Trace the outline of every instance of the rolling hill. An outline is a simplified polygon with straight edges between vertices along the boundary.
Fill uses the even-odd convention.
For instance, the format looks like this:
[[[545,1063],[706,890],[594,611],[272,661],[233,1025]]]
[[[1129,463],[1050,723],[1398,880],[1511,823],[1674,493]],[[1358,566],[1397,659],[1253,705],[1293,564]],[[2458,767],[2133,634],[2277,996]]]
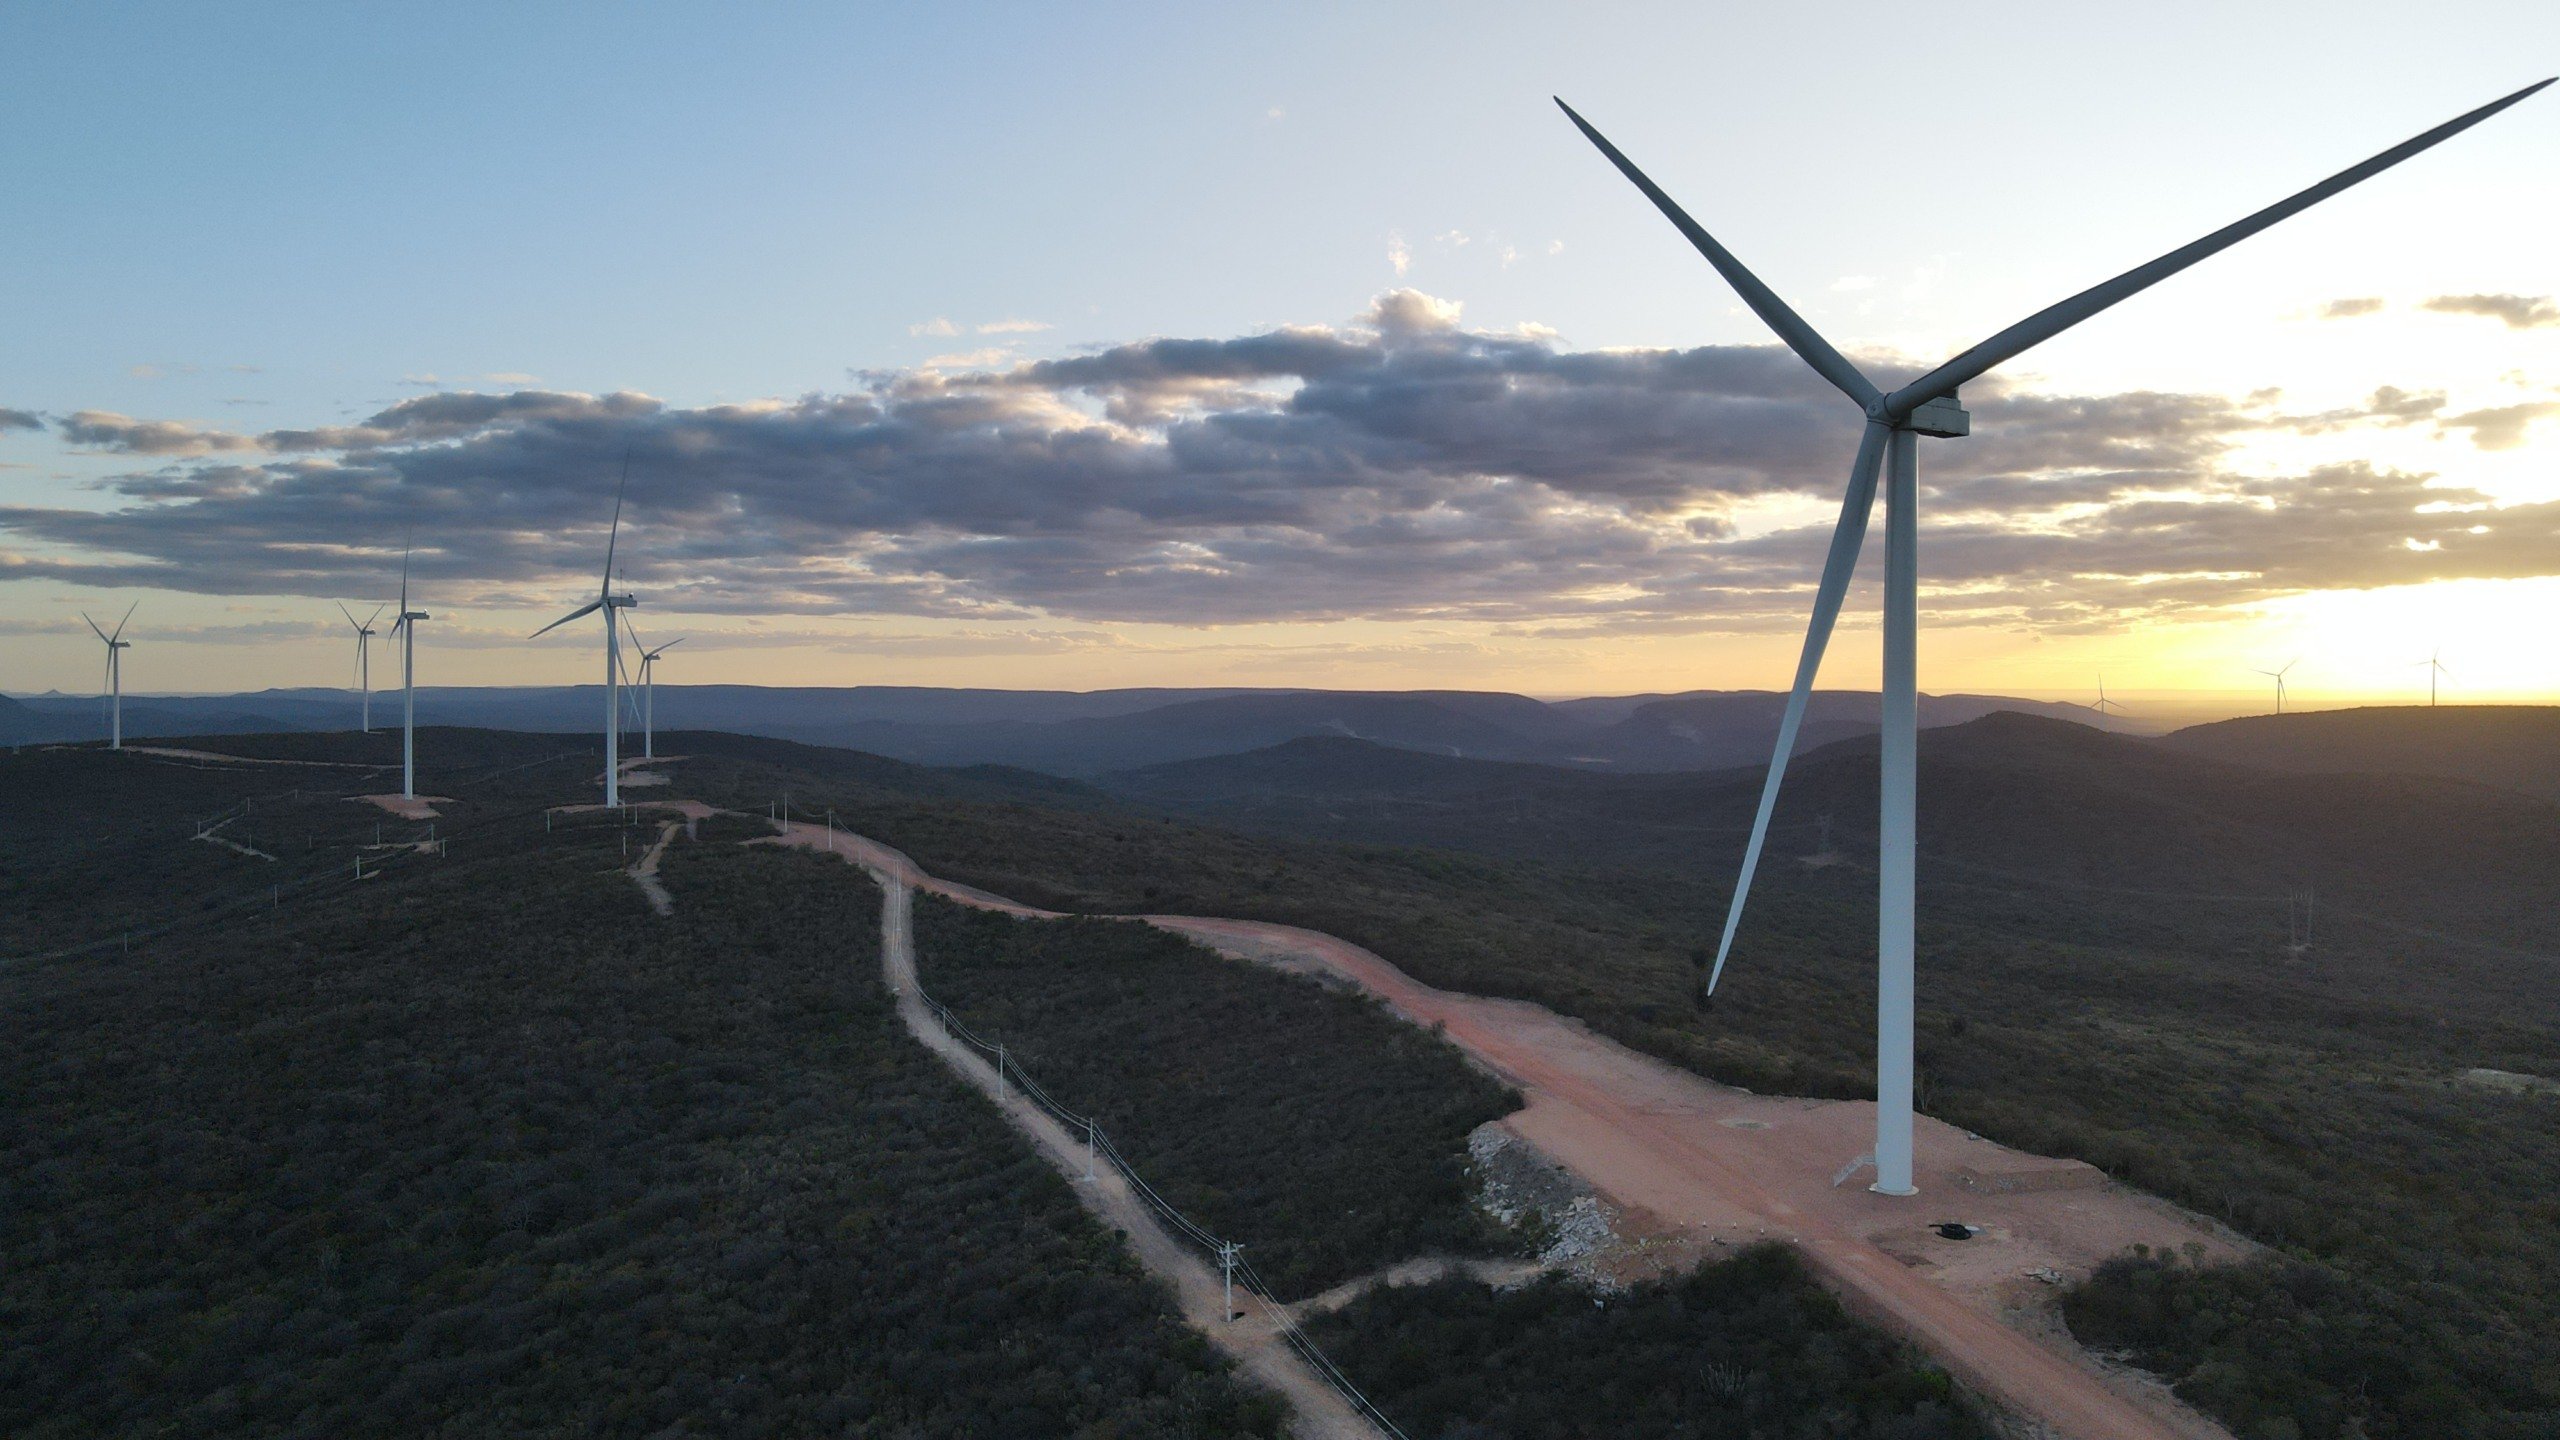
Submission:
[[[2296,773],[2387,773],[2434,776],[2513,790],[2547,799],[2560,799],[2560,706],[2406,706],[2244,717],[2185,728],[2161,738],[2160,745],[2187,754]]]

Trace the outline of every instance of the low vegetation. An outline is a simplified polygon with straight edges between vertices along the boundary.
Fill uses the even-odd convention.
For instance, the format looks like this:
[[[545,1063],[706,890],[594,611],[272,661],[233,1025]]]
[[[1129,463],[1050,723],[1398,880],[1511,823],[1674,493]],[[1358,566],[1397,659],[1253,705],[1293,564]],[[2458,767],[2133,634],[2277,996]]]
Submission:
[[[1374,1290],[1308,1328],[1362,1389],[1409,1434],[1434,1440],[1684,1440],[1704,1436],[1820,1437],[1824,1440],[1974,1440],[1992,1433],[1946,1377],[1908,1348],[1852,1321],[1787,1249],[1764,1244],[1682,1276],[1605,1297],[1556,1279],[1505,1292],[1462,1280]]]
[[[877,894],[849,866],[769,849],[677,845],[662,868],[677,911],[654,918],[623,874],[614,826],[544,831],[538,812],[478,828],[448,859],[322,900],[169,934],[133,951],[0,969],[12,1040],[0,1052],[0,1423],[8,1435],[493,1435],[1272,1436],[1281,1432],[1278,1402],[1243,1387],[1055,1175],[982,1102],[901,1033],[875,981]]]
[[[2493,1094],[2454,1079],[2474,1067],[2560,1077],[2560,972],[2513,929],[2535,895],[2484,892],[2486,869],[2423,911],[2409,894],[2323,893],[2318,944],[2289,950],[2280,903],[2238,918],[2229,899],[2201,889],[2109,883],[2067,815],[2046,805],[2042,875],[2005,856],[1999,873],[1923,868],[1920,1101],[1928,1112],[2024,1149],[2076,1157],[2232,1225],[2271,1248],[2270,1260],[2236,1270],[2157,1269],[2144,1285],[2162,1304],[2077,1306],[2095,1344],[2135,1350],[2244,1437],[2544,1440],[2560,1427],[2560,1129],[2548,1096]],[[1307,925],[1363,943],[1427,982],[1550,1005],[1633,1047],[1756,1090],[1844,1097],[1871,1095],[1872,872],[1772,863],[1727,985],[1710,1007],[1698,993],[1727,898],[1722,838],[1675,870],[1625,862],[1577,870],[1593,838],[1570,828],[1546,836],[1547,864],[1484,853],[1257,838],[1129,811],[1090,791],[1000,792],[997,776],[904,778],[878,761],[833,773],[824,751],[728,751],[725,784],[760,795],[785,778],[940,874],[1063,910],[1227,914]],[[2326,825],[2326,846],[2384,826],[2395,854],[2420,836],[2443,851],[2484,843],[2462,817],[2515,806],[2390,786],[2394,810]],[[1923,808],[1929,824],[1995,830],[2020,823],[2016,793],[1950,789]],[[2191,840],[2117,829],[2102,839],[2109,852],[2174,852]],[[1843,772],[1840,830],[1855,833],[1846,795],[1872,792],[1872,769]],[[2127,1272],[2111,1272],[2092,1297],[2123,1289]],[[2062,872],[2085,861],[2098,872],[2071,883]]]
[[[1420,1253],[1483,1253],[1517,1247],[1471,1205],[1466,1140],[1470,1130],[1517,1107],[1517,1099],[1440,1039],[1395,1019],[1371,1000],[1234,960],[1138,922],[1094,919],[1026,920],[970,909],[928,895],[917,897],[915,930],[922,980],[976,1032],[998,1042],[1061,1104],[1096,1117],[1151,1186],[1209,1231],[1246,1243],[1254,1269],[1284,1297],[1301,1296]]]
[[[2015,788],[1966,790],[1961,766],[1939,765],[1922,813],[1941,855],[1970,833],[2007,838],[1971,851],[1976,866],[1923,868],[1921,1102],[1931,1113],[2024,1148],[2079,1157],[2230,1224],[2271,1248],[2263,1263],[2209,1271],[2150,1257],[2108,1268],[2070,1301],[2069,1318],[2094,1345],[2132,1352],[2246,1437],[2540,1440],[2560,1431],[2560,1114],[2547,1095],[2496,1093],[2455,1079],[2473,1068],[2560,1077],[2559,980],[2539,941],[2548,890],[2510,883],[2494,865],[2421,885],[2322,887],[2316,944],[2288,948],[2282,906],[2204,889],[2213,846],[2266,840],[2135,807],[2096,824],[2085,807]],[[759,813],[784,789],[955,879],[1057,908],[1101,914],[1183,910],[1303,923],[1368,945],[1427,982],[1542,1002],[1636,1048],[1755,1089],[1848,1097],[1868,1093],[1873,879],[1855,863],[1871,769],[1801,792],[1805,805],[1831,805],[1846,865],[1803,867],[1818,811],[1781,809],[1782,834],[1723,994],[1702,1004],[1697,980],[1721,922],[1732,837],[1700,833],[1676,865],[1600,851],[1588,824],[1533,805],[1481,817],[1540,832],[1476,850],[1251,836],[1142,813],[1090,787],[990,768],[941,772],[779,742],[686,735],[681,790]],[[2541,851],[2506,845],[2515,806],[2410,786],[2329,787],[2291,782],[2266,789],[2271,810],[2359,877],[2414,845],[2441,852],[2429,878],[2486,844],[2525,867]],[[558,747],[556,736],[485,740],[528,761]],[[2122,774],[2107,783],[2138,800],[2159,787]],[[0,832],[11,856],[42,852],[21,833]]]

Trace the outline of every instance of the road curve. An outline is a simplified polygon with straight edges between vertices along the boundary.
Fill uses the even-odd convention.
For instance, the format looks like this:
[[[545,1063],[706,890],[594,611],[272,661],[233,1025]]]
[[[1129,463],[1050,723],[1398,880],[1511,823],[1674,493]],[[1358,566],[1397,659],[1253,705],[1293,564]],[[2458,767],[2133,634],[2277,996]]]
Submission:
[[[2228,1432],[2159,1392],[2145,1391],[2011,1327],[1875,1243],[1869,1212],[1913,1224],[1911,1202],[1807,1183],[1770,1165],[1756,1130],[1701,1119],[1687,1092],[1714,1088],[1677,1068],[1599,1040],[1582,1027],[1526,1002],[1490,1000],[1424,986],[1376,954],[1327,934],[1271,923],[1201,917],[1147,916],[1146,921],[1229,953],[1318,967],[1367,990],[1416,1024],[1442,1026],[1447,1039],[1520,1089],[1528,1106],[1511,1122],[1550,1156],[1618,1203],[1790,1241],[1854,1310],[1912,1339],[1970,1389],[2070,1440],[2229,1440]],[[837,829],[832,843],[880,876],[966,903],[1024,916],[1056,915],[930,876],[895,849]],[[1924,1122],[1922,1181],[1949,1190],[1946,1156],[1996,1148],[1936,1122]],[[1835,1118],[1868,1107],[1825,1105]]]
[[[1290,1429],[1295,1440],[1384,1440],[1381,1432],[1357,1413],[1289,1348],[1267,1308],[1240,1300],[1236,1319],[1222,1319],[1225,1301],[1219,1276],[1198,1252],[1176,1240],[1116,1170],[1106,1163],[1089,1172],[1084,1142],[1001,1078],[983,1056],[948,1031],[921,1000],[912,937],[910,885],[918,873],[906,857],[835,830],[796,824],[776,839],[785,844],[832,851],[869,870],[883,890],[882,973],[906,1030],[957,1074],[998,1105],[1005,1117],[1030,1138],[1041,1155],[1067,1178],[1088,1210],[1117,1231],[1145,1268],[1168,1283],[1186,1321],[1232,1358],[1254,1380],[1284,1397],[1291,1407]]]

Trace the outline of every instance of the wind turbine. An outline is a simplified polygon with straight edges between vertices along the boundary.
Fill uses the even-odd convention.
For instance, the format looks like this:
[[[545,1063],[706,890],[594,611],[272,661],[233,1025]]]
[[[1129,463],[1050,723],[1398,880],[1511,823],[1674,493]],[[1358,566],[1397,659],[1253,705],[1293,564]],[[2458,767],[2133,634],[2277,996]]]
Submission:
[[[120,652],[132,645],[119,637],[138,605],[138,601],[133,604],[112,633],[104,630],[83,611],[82,618],[107,647],[103,682],[106,689],[110,715],[110,750],[121,750],[121,709]]]
[[[2286,674],[2300,662],[2299,657],[2276,670],[2258,670],[2254,672],[2272,678],[2275,682],[2275,714],[2283,715],[2287,691]]]
[[[399,611],[393,632],[401,641],[403,705],[403,743],[402,748],[403,798],[414,798],[416,793],[414,779],[414,634],[416,622],[432,618],[427,612],[410,610],[408,582],[410,551],[404,544],[404,551]]]
[[[2436,707],[2438,700],[2438,679],[2449,672],[2440,664],[2440,648],[2425,661],[2418,663],[2430,671],[2430,708]]]
[[[687,637],[680,636],[652,649],[645,648],[626,615],[623,620],[634,649],[640,656],[638,687],[641,692],[640,712],[644,741],[644,759],[654,759],[654,665],[661,655]]]
[[[354,629],[359,642],[359,652],[357,672],[362,695],[361,732],[370,734],[369,640],[376,633],[373,626],[383,607],[377,606],[372,614],[363,622],[357,622],[343,602],[339,602],[339,607]]]
[[[629,470],[629,457],[626,453],[621,484],[618,490],[598,598],[535,631],[531,639],[569,622],[601,610],[605,624],[605,672],[606,680],[604,802],[607,806],[619,806],[620,664],[618,641],[620,626],[615,611],[637,606],[635,597],[614,592],[613,556],[618,540],[618,527]]]
[[[1879,863],[1879,963],[1876,1192],[1911,1195],[1916,827],[1916,438],[1966,436],[1971,424],[1957,391],[2007,360],[2222,250],[2451,137],[2552,83],[2548,79],[2447,122],[2213,233],[2025,318],[1890,393],[1878,387],[1569,106],[1556,101],[1577,127],[1689,240],[1780,339],[1863,411],[1866,425],[1815,597],[1804,646],[1710,981],[1711,994],[1729,952],[1812,685],[1861,548],[1881,469],[1886,473],[1886,553]]]
[[[2098,699],[2089,707],[2104,717],[2112,712],[2121,713],[2124,709],[2118,702],[2114,702],[2106,695],[2102,671],[2098,678]]]

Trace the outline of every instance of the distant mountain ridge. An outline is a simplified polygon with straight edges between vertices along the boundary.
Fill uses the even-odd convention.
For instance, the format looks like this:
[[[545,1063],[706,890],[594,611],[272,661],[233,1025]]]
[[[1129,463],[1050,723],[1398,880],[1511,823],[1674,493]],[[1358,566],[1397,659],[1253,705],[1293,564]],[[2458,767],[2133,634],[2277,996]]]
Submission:
[[[1299,738],[1333,736],[1441,755],[1635,772],[1711,769],[1764,760],[1773,742],[1785,696],[1769,691],[1711,691],[1546,701],[1508,692],[1261,689],[1135,689],[1088,692],[937,689],[924,687],[660,686],[656,714],[662,728],[712,729],[849,748],[928,765],[1002,764],[1075,777],[1265,748]],[[292,689],[222,697],[127,697],[127,735],[189,735],[354,728],[356,697],[340,689]],[[418,693],[419,723],[533,731],[584,731],[595,725],[602,698],[594,686],[475,689],[423,686]],[[1874,692],[1817,691],[1798,741],[1800,750],[1876,731],[1881,706]],[[49,695],[26,699],[23,740],[93,740],[104,732],[95,698]],[[1955,725],[2003,709],[2087,721],[2085,707],[1978,695],[1922,696],[1923,726]],[[391,716],[385,692],[376,693],[377,727]]]

